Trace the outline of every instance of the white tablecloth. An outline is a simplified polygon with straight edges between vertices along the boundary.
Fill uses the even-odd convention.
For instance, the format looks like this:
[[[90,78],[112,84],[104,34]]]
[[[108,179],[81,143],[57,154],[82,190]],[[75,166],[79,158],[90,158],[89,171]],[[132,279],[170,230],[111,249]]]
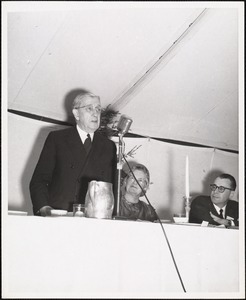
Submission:
[[[8,216],[5,223],[3,262],[3,294],[12,298],[19,297],[57,297],[61,298],[82,297],[166,297],[172,293],[179,293],[184,296],[184,292],[166,241],[159,223],[135,221],[104,220],[84,218],[60,217]],[[186,293],[237,293],[239,289],[239,230],[172,224],[163,223]]]

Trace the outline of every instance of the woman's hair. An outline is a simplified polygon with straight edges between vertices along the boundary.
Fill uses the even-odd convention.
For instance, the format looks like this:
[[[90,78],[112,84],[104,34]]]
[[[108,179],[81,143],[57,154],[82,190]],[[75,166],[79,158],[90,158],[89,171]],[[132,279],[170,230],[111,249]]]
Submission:
[[[125,193],[126,184],[128,179],[129,179],[130,176],[132,176],[132,172],[134,172],[135,170],[139,170],[143,172],[144,172],[145,176],[146,174],[147,180],[147,185],[144,189],[146,193],[147,188],[148,189],[150,181],[150,175],[149,171],[144,165],[140,164],[138,164],[134,165],[131,169],[132,171],[131,173],[130,169],[127,174],[123,180],[122,189],[123,193]],[[140,196],[141,198],[144,194],[145,193],[141,192]]]
[[[136,170],[138,170],[143,171],[146,175],[148,181],[148,185],[150,181],[150,175],[148,170],[144,165],[140,164],[137,164],[135,165],[130,169],[132,169],[132,173],[129,169],[128,175],[127,173],[127,178]]]

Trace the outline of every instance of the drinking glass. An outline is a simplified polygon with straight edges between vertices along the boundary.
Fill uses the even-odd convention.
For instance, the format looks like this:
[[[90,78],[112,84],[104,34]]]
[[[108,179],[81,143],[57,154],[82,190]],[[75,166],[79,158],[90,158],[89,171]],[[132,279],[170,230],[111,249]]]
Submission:
[[[84,217],[85,215],[85,205],[83,204],[73,204],[73,216],[76,217]]]

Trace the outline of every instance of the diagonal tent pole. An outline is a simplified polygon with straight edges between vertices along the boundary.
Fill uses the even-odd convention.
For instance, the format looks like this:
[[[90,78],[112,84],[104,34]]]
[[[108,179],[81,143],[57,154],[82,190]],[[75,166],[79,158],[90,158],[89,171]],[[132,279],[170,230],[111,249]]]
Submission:
[[[149,77],[157,67],[161,64],[162,64],[166,63],[167,59],[173,51],[181,42],[192,30],[194,27],[199,21],[203,16],[207,10],[207,8],[204,8],[199,14],[189,25],[183,32],[172,44],[158,59],[129,89],[125,92],[119,98],[112,102],[111,107],[113,109],[117,111],[126,106],[129,101],[130,101],[130,97]]]

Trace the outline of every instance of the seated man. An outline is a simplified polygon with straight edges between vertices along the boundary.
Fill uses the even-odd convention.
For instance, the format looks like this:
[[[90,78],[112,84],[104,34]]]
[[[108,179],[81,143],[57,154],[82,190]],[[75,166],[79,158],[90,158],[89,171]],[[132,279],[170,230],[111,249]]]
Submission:
[[[143,220],[152,221],[156,220],[157,218],[155,211],[151,206],[144,202],[139,199],[144,194],[142,190],[143,189],[145,193],[149,186],[150,177],[148,169],[144,165],[138,164],[132,168],[132,172],[133,172],[138,182],[139,182],[140,186],[138,184],[135,180],[131,172],[129,171],[128,175],[124,178],[122,190],[122,194],[120,204],[120,216],[127,217],[125,218],[135,220],[139,219]]]
[[[237,226],[239,225],[238,221],[239,213],[238,206],[238,202],[229,199],[233,194],[236,188],[236,181],[234,177],[228,174],[222,174],[216,178],[213,184],[210,184],[211,190],[210,196],[199,196],[194,199],[191,204],[191,208],[189,218],[189,223],[201,223],[204,221],[206,221],[213,225]]]

